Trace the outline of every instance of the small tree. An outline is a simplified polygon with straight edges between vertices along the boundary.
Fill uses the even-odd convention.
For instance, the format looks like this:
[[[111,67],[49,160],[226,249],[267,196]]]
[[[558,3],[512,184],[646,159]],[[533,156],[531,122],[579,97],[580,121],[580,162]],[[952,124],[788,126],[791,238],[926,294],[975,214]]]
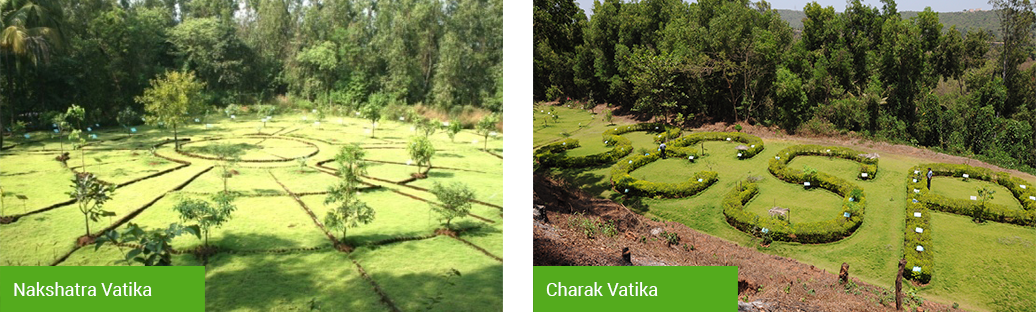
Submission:
[[[374,138],[374,130],[376,122],[381,119],[381,112],[389,100],[388,95],[381,93],[375,93],[370,95],[367,102],[359,110],[361,117],[371,121],[371,137]]]
[[[84,147],[86,143],[85,139],[81,137],[81,129],[75,129],[70,132],[68,139],[72,144],[72,148],[80,151],[81,155],[81,160],[82,172],[86,172],[85,159],[85,152]]]
[[[451,140],[451,142],[453,142],[456,134],[460,132],[462,130],[462,126],[460,122],[458,120],[454,119],[448,123],[447,130],[448,135]]]
[[[435,153],[435,148],[427,137],[419,136],[411,137],[410,143],[407,148],[411,158],[416,162],[418,169],[418,174],[421,174],[421,166],[426,165],[429,170],[431,166],[430,161]]]
[[[612,110],[608,109],[605,109],[603,115],[603,119],[610,124],[612,123],[613,115],[613,114]]]
[[[144,121],[149,124],[157,124],[162,123],[173,128],[175,149],[179,150],[180,146],[177,129],[188,120],[191,113],[201,109],[200,95],[205,83],[197,80],[193,72],[170,71],[165,73],[162,77],[151,80],[149,89],[145,89],[144,94],[135,98],[137,102],[143,104],[147,113]]]
[[[98,222],[101,217],[110,216],[115,216],[114,212],[102,210],[102,207],[105,202],[111,199],[115,189],[114,185],[111,185],[98,180],[94,174],[84,172],[77,175],[72,181],[72,186],[73,190],[68,193],[71,198],[75,199],[81,212],[84,216],[84,221],[86,229],[86,236],[90,235],[89,221]]]
[[[427,137],[435,133],[435,131],[439,128],[438,123],[428,118],[423,117],[419,117],[419,118],[416,122],[416,128]]]
[[[228,180],[232,175],[232,169],[240,159],[240,157],[244,152],[240,145],[221,143],[213,146],[211,150],[214,155],[216,155],[219,160],[217,165],[221,170],[221,177],[223,181],[224,193],[228,193]]]
[[[981,204],[976,208],[973,218],[974,221],[979,223],[984,222],[984,212],[986,209],[987,203],[994,198],[995,189],[994,191],[988,187],[983,187],[977,189],[978,198]]]
[[[219,227],[231,218],[231,214],[236,208],[232,203],[234,196],[224,192],[213,195],[213,200],[217,203],[215,206],[211,205],[207,201],[195,199],[185,199],[178,202],[173,209],[179,213],[181,221],[185,222],[192,221],[196,222],[204,242],[205,247],[209,246],[208,240],[211,229]]]
[[[471,208],[471,204],[470,200],[474,198],[474,193],[466,185],[459,182],[455,182],[448,185],[444,185],[436,182],[430,191],[438,198],[438,204],[432,203],[431,209],[439,214],[441,219],[445,221],[445,225],[448,229],[452,219],[464,216],[468,214]]]
[[[59,114],[54,115],[51,121],[57,128],[56,135],[62,135],[69,125],[66,119],[66,114]],[[64,154],[63,143],[65,141],[59,140],[59,144],[60,148],[62,154]]]
[[[495,113],[484,116],[478,123],[477,126],[477,132],[484,137],[484,150],[488,151],[488,138],[490,134],[496,129],[496,125],[498,122],[498,118]]]
[[[137,112],[133,110],[130,106],[127,106],[117,114],[116,120],[122,127],[127,128],[131,126],[139,124],[141,118]]]
[[[95,251],[105,243],[120,244],[131,244],[135,246],[128,251],[125,258],[126,262],[134,261],[147,266],[172,266],[171,256],[173,251],[171,243],[174,238],[187,232],[200,238],[198,226],[183,226],[178,223],[171,223],[168,228],[162,229],[146,230],[134,223],[130,223],[121,234],[114,231],[108,231],[95,241]]]
[[[85,158],[85,153],[84,146],[86,141],[82,136],[82,123],[85,118],[85,109],[75,104],[68,108],[65,114],[65,120],[70,123],[74,122],[76,126],[72,131],[68,137],[68,139],[72,144],[74,149],[80,150],[81,158],[82,171],[86,173]]]
[[[345,239],[348,228],[370,223],[374,220],[375,213],[373,209],[358,199],[358,188],[361,183],[360,176],[366,173],[366,164],[363,160],[365,153],[359,145],[354,143],[343,147],[335,158],[339,168],[340,182],[328,188],[328,195],[325,200],[325,205],[338,204],[326,213],[324,223],[329,228],[342,231],[342,239]]]

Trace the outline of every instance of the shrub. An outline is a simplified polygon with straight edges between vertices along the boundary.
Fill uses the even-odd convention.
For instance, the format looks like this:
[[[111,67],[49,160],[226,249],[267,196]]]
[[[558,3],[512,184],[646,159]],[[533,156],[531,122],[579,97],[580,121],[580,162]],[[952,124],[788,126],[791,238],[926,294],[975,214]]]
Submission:
[[[1036,226],[1036,202],[1030,200],[1028,196],[1036,196],[1024,180],[1012,177],[1008,173],[999,172],[995,173],[989,169],[957,164],[932,163],[915,166],[908,171],[908,194],[930,209],[1004,223],[1008,223],[1026,226]],[[925,187],[925,180],[918,175],[925,173],[930,166],[934,176],[943,176],[960,177],[964,174],[968,174],[970,178],[997,183],[1009,189],[1022,206],[1024,210],[1017,210],[1001,205],[987,203],[985,209],[981,209],[980,204],[975,201],[949,198],[939,195],[929,193]],[[920,191],[917,193],[913,193],[914,188]],[[1026,185],[1025,189],[1021,189],[1020,185]],[[920,172],[915,176],[914,171]]]
[[[666,241],[669,246],[675,245],[679,245],[680,239],[679,233],[664,231],[659,235]]]

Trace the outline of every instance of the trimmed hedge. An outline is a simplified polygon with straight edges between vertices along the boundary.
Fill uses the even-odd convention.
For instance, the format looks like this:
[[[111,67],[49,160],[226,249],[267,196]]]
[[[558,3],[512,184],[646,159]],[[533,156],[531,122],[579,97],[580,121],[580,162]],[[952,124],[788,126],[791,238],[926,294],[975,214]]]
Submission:
[[[835,218],[824,221],[791,224],[787,221],[766,216],[762,217],[755,213],[744,210],[744,204],[754,196],[756,191],[745,192],[758,187],[753,182],[746,181],[735,187],[724,200],[723,205],[727,222],[739,230],[752,233],[754,228],[766,228],[772,240],[805,243],[825,243],[839,240],[850,235],[862,224],[866,203],[866,199],[862,188],[848,181],[823,172],[808,174],[802,171],[789,168],[787,164],[797,156],[827,156],[843,158],[861,163],[861,173],[868,173],[867,177],[857,176],[862,179],[873,179],[877,172],[877,160],[861,156],[859,151],[842,147],[829,147],[814,145],[795,145],[780,151],[769,163],[769,171],[777,178],[786,182],[800,184],[804,182],[810,182],[812,186],[828,190],[843,197],[842,209]],[[849,213],[849,218],[844,217],[845,213]]]
[[[818,177],[806,177],[802,171],[791,169],[787,165],[793,159],[798,156],[823,156],[836,157],[861,163],[859,173],[856,177],[863,180],[868,180],[872,179],[876,176],[878,169],[878,159],[860,156],[862,153],[856,150],[844,147],[811,145],[795,145],[780,151],[774,158],[770,160],[769,167],[770,172],[783,180],[794,183],[808,182],[822,182],[821,176],[835,178],[825,173],[817,172]],[[868,175],[866,177],[862,176],[864,172]]]
[[[1013,177],[1006,173],[994,171],[990,169],[957,164],[932,163],[915,166],[908,171],[908,194],[916,198],[929,209],[967,216],[974,216],[976,211],[981,208],[979,202],[970,200],[949,198],[944,196],[929,193],[926,187],[926,180],[927,168],[932,168],[933,176],[941,176],[960,177],[964,174],[968,174],[969,178],[997,183],[1009,189],[1022,206],[1024,210],[1015,210],[1002,205],[987,203],[982,218],[988,220],[1025,226],[1036,226],[1036,203],[1027,196],[1036,196],[1036,192],[1033,192],[1024,180]],[[1020,185],[1026,185],[1025,189],[1021,189]],[[915,188],[918,192],[914,193]]]
[[[1036,202],[1029,200],[1028,196],[1036,196],[1036,191],[1032,190],[1026,181],[1003,172],[995,172],[990,169],[957,164],[932,163],[918,165],[909,169],[907,176],[907,195],[904,247],[904,258],[908,262],[904,277],[926,284],[932,279],[934,265],[931,240],[930,211],[935,210],[967,216],[974,216],[975,212],[981,206],[975,201],[949,198],[929,193],[926,187],[927,168],[932,168],[933,176],[961,177],[965,173],[971,178],[997,183],[1009,189],[1015,197],[1022,205],[1025,210],[1014,210],[1001,205],[987,204],[983,215],[984,219],[1005,223],[1011,223],[1026,226],[1036,226]],[[916,233],[916,228],[923,228],[923,233]],[[917,246],[922,246],[924,251],[916,251]],[[920,272],[912,271],[914,267],[920,267]],[[921,217],[915,217],[913,213],[920,213]],[[1023,189],[1020,185],[1027,185]]]
[[[622,195],[673,198],[679,198],[692,196],[706,189],[718,180],[718,173],[710,171],[697,172],[689,180],[678,183],[665,183],[653,182],[637,179],[631,176],[629,173],[661,158],[658,153],[644,155],[635,155],[627,158],[613,166],[611,172],[611,179],[613,188]],[[666,151],[671,157],[687,156],[679,151]]]
[[[659,142],[661,138],[677,137],[682,132],[679,128],[656,123],[642,123],[632,125],[616,127],[605,130],[602,134],[602,140],[608,146],[612,146],[612,150],[602,153],[578,157],[569,157],[565,155],[565,151],[579,146],[578,140],[570,139],[545,145],[534,152],[534,159],[542,165],[567,168],[575,168],[599,166],[614,163],[633,152],[632,142],[620,134],[638,131],[661,131],[662,133],[655,137],[655,141]]]
[[[753,157],[764,150],[764,143],[759,137],[748,134],[736,132],[697,132],[674,140],[670,142],[669,147],[678,149],[685,148],[689,151],[682,151],[688,155],[697,155],[692,151],[695,145],[703,141],[734,141],[742,143],[749,146],[749,150],[739,152],[743,154],[739,159],[747,159]],[[735,156],[739,151],[734,151]]]
[[[852,234],[862,224],[866,201],[861,188],[851,188],[851,193],[839,194],[844,196],[841,212],[834,218],[826,221],[799,223],[793,224],[783,220],[767,216],[762,217],[753,212],[746,211],[743,206],[758,193],[758,187],[756,183],[745,180],[735,187],[723,198],[723,211],[728,223],[738,229],[747,233],[754,233],[754,228],[766,228],[773,241],[781,241],[807,243],[825,243],[839,240]],[[850,218],[844,217],[844,213],[850,213]],[[832,182],[826,185],[834,185]]]

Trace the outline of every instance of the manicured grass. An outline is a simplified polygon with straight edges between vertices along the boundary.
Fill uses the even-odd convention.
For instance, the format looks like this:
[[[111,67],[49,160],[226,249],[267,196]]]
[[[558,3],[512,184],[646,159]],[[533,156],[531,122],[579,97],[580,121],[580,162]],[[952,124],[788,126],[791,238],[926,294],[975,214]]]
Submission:
[[[757,214],[762,218],[770,218],[769,209],[779,207],[789,209],[790,223],[820,222],[833,219],[840,216],[843,197],[824,189],[817,188],[805,189],[803,185],[787,183],[771,176],[766,178],[759,182],[759,193],[744,206],[746,210]]]
[[[842,198],[820,189],[805,191],[801,186],[780,181],[767,171],[768,162],[776,152],[788,146],[806,143],[788,139],[765,139],[766,149],[752,159],[738,160],[732,155],[735,144],[726,142],[704,142],[708,155],[694,165],[660,162],[652,163],[633,172],[636,177],[658,182],[679,182],[679,170],[668,170],[688,166],[694,170],[704,167],[719,173],[719,182],[693,197],[675,199],[623,198],[610,190],[610,167],[552,170],[572,184],[598,196],[618,200],[631,209],[646,216],[679,222],[700,231],[772,254],[792,258],[835,273],[843,262],[850,264],[850,274],[866,282],[888,288],[894,283],[898,261],[902,255],[906,173],[911,166],[932,161],[902,155],[881,153],[876,179],[864,181],[858,179],[859,164],[848,160],[813,156],[797,157],[788,165],[797,170],[807,166],[849,181],[863,188],[868,201],[864,221],[854,234],[841,240],[825,244],[805,244],[776,242],[765,248],[759,247],[759,240],[732,227],[725,221],[721,204],[724,195],[740,181],[749,176],[761,176],[760,193],[746,208],[762,214],[776,201],[780,207],[792,206],[792,222],[809,216],[824,220],[834,217],[826,209],[837,213]],[[1016,299],[1036,293],[1033,274],[1036,269],[1036,240],[1036,229],[993,223],[975,226],[963,226],[960,222],[969,222],[970,218],[937,213],[932,222],[936,268],[933,281],[919,292],[924,297],[948,304],[959,302],[965,308],[983,310],[1025,311],[1036,305],[1030,300]],[[968,198],[979,185],[990,185],[997,190],[994,202],[1020,207],[1007,189],[974,179],[962,183],[959,178],[937,178],[933,183],[933,191],[943,190],[953,198]],[[654,152],[656,146],[644,132],[624,134],[637,144]],[[546,137],[545,133],[534,132],[534,142],[548,142],[562,137]],[[583,113],[577,110],[558,108],[560,114]],[[599,138],[604,126],[595,126],[594,138]],[[856,146],[863,153],[873,152],[867,148]],[[799,212],[815,208],[815,213],[806,214]],[[561,123],[557,127],[572,126]]]
[[[457,311],[482,310],[486,307],[500,307],[502,303],[503,280],[502,276],[503,264],[451,238],[441,236],[429,240],[417,242],[406,242],[373,248],[359,248],[352,255],[379,284],[403,311],[424,310],[430,298],[441,296],[441,302],[430,309],[438,311]],[[454,269],[460,275],[450,274]]]
[[[59,186],[67,186],[72,184],[73,174],[65,168],[58,162],[54,160],[55,155],[42,154],[44,155],[28,154],[17,157],[7,156],[0,156],[0,161],[3,165],[0,174],[0,178],[6,197],[3,198],[4,205],[0,215],[11,215],[25,213],[49,205],[68,200],[67,189],[60,187],[39,187],[40,185]],[[23,195],[27,200],[18,199],[16,195]]]
[[[996,183],[974,179],[970,179],[965,183],[962,178],[944,177],[933,177],[931,193],[955,199],[966,199],[970,200],[970,196],[978,196],[977,190],[983,187],[987,187],[995,192],[993,198],[989,203],[1002,205],[1010,209],[1021,210],[1022,206],[1019,202],[1008,189]]]
[[[296,311],[300,310],[376,311],[388,310],[366,280],[362,278],[355,267],[345,254],[329,249],[315,252],[284,254],[220,254],[211,259],[206,271],[206,310],[232,311]]]
[[[393,302],[407,311],[429,307],[433,310],[499,310],[502,305],[502,267],[499,261],[449,237],[390,243],[349,253],[339,252],[321,228],[289,193],[317,193],[300,197],[322,222],[327,209],[324,194],[339,178],[313,168],[318,161],[332,159],[344,144],[357,143],[367,150],[367,159],[405,163],[409,158],[405,144],[416,134],[411,125],[388,120],[380,121],[372,139],[367,121],[349,117],[329,117],[316,126],[311,115],[278,115],[264,128],[255,116],[242,114],[235,120],[213,115],[180,127],[179,138],[191,141],[182,147],[188,152],[213,157],[206,147],[221,143],[239,144],[246,149],[244,160],[271,160],[275,162],[239,162],[228,182],[229,190],[237,195],[231,219],[211,232],[209,242],[219,251],[206,262],[189,253],[172,256],[175,265],[206,265],[206,309],[224,311],[347,310],[388,310],[367,279],[362,278],[352,260],[365,261],[376,268],[375,281],[384,286]],[[176,153],[171,143],[155,148],[157,155],[189,162],[188,166],[117,189],[114,198],[103,206],[118,215],[89,223],[94,234],[148,203],[155,202],[129,221],[152,230],[182,221],[173,207],[184,198],[208,200],[224,188],[219,168],[201,173],[218,162]],[[60,153],[62,138],[38,131],[22,144],[0,153],[0,176],[5,193],[3,215],[17,215],[67,200],[73,172],[53,159]],[[75,239],[85,234],[84,219],[75,204],[22,217],[14,223],[0,225],[0,265],[48,265],[74,249]],[[120,183],[182,165],[150,154],[152,146],[174,137],[169,129],[140,125],[134,135],[121,128],[95,129],[86,150],[86,169],[106,181]],[[481,150],[486,139],[471,130],[463,130],[452,141],[442,130],[429,137],[437,151],[429,178],[411,183],[429,189],[434,182],[462,182],[475,190],[478,199],[502,206],[502,159]],[[361,192],[360,197],[376,210],[375,222],[350,229],[346,242],[357,247],[391,238],[429,235],[442,225],[427,203],[391,191],[395,190],[434,202],[432,193],[399,185],[364,179],[383,188]],[[452,226],[466,229],[461,237],[499,257],[503,256],[502,211],[476,203],[471,211],[489,222],[469,216],[453,219]],[[92,245],[76,250],[57,265],[128,265],[123,260],[129,247],[107,245],[95,251]],[[368,175],[397,182],[409,177],[416,166],[372,163]],[[172,241],[175,250],[191,252],[203,243],[201,239],[186,234]],[[502,133],[488,138],[489,151],[503,155]],[[71,157],[67,164],[77,171],[83,160],[67,143],[63,146]],[[426,300],[438,290],[454,288],[439,304]],[[437,279],[452,268],[464,274],[441,283]],[[295,158],[319,150],[318,154],[307,160],[301,168]],[[251,137],[259,132],[291,139]],[[24,203],[13,195],[26,195]]]
[[[702,163],[692,163],[686,158],[670,158],[658,160],[635,170],[630,174],[635,178],[652,182],[669,183],[679,183],[684,182],[693,177],[695,173],[702,171],[708,170],[707,166]]]
[[[376,211],[375,219],[371,223],[348,229],[346,239],[350,244],[361,245],[396,237],[409,237],[433,234],[434,230],[440,227],[436,216],[424,202],[401,196],[386,190],[374,190],[360,193],[359,199]],[[315,196],[304,196],[302,199],[322,223],[326,214],[333,206],[324,205],[325,196]],[[334,236],[341,238],[341,232],[329,229]],[[310,222],[309,226],[316,227]]]
[[[1036,306],[1036,286],[1033,282],[1036,278],[1036,236],[1031,228],[989,222],[977,225],[968,217],[932,211],[931,224],[933,233],[934,271],[932,280],[927,287],[922,287],[922,294],[929,294],[947,301],[960,302],[963,309],[988,309],[1000,311],[1032,311]]]

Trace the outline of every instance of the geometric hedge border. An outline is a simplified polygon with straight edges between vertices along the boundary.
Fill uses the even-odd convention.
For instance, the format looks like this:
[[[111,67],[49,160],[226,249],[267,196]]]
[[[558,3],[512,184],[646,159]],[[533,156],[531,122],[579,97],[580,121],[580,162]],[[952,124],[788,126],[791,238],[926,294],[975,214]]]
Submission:
[[[861,171],[868,174],[857,176],[861,179],[873,179],[877,171],[877,159],[861,156],[859,151],[842,147],[829,147],[813,145],[795,145],[780,151],[769,163],[769,171],[777,178],[786,182],[800,184],[810,181],[810,185],[828,190],[843,197],[841,212],[832,219],[818,222],[790,223],[786,220],[768,217],[762,217],[753,212],[746,211],[743,206],[758,193],[757,183],[746,180],[734,187],[725,197],[723,201],[724,214],[729,224],[742,231],[752,234],[758,229],[770,236],[772,240],[806,243],[826,243],[840,240],[850,235],[862,224],[867,200],[862,188],[851,182],[823,172],[809,174],[789,167],[788,163],[796,156],[825,156],[841,158],[861,163]]]
[[[979,203],[971,200],[955,199],[929,193],[926,187],[925,177],[928,167],[932,168],[933,176],[963,177],[966,173],[969,179],[975,179],[996,183],[1010,190],[1013,196],[1022,206],[1023,210],[1010,209],[1002,205],[987,203],[986,208],[983,212],[983,218],[991,221],[1028,226],[1036,226],[1036,189],[1026,181],[1004,172],[998,172],[985,168],[956,164],[932,163],[915,166],[908,171],[906,192],[907,196],[904,242],[904,257],[907,269],[905,273],[906,278],[925,284],[929,282],[933,273],[933,259],[930,221],[931,209],[966,216],[974,216],[977,209],[981,208]]]

